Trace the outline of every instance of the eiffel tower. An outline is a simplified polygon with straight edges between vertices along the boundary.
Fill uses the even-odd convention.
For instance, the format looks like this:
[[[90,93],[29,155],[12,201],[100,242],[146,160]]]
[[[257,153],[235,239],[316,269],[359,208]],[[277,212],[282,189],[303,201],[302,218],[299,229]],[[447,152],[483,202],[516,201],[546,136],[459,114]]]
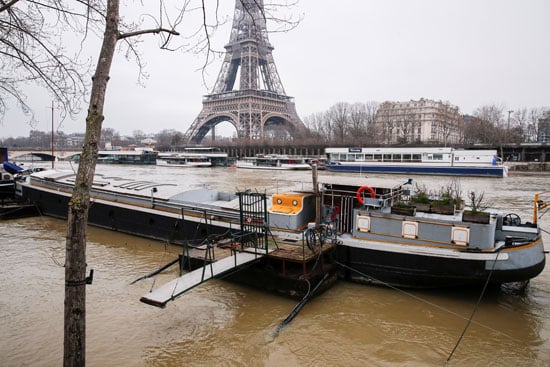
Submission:
[[[251,140],[263,140],[265,131],[271,127],[280,127],[293,137],[301,136],[307,129],[297,114],[293,98],[286,95],[275,65],[272,54],[273,46],[269,43],[263,5],[263,0],[236,0],[234,16],[229,43],[225,46],[226,52],[220,72],[211,94],[203,96],[203,108],[183,137],[188,144],[199,144],[211,129],[214,137],[215,125],[227,120],[235,126],[238,138],[247,138]],[[235,88],[236,77],[239,76],[239,86]]]

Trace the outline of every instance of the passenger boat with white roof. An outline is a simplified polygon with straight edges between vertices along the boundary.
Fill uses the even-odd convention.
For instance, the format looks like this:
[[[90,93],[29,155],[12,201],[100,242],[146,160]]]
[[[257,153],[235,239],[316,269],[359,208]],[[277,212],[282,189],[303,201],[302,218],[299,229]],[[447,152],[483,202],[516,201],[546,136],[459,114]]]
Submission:
[[[265,154],[259,154],[253,157],[246,157],[237,160],[236,165],[237,168],[257,169],[280,170],[310,170],[311,166],[304,157],[273,154],[263,155]]]
[[[328,161],[325,168],[330,171],[347,172],[372,173],[413,174],[444,175],[471,176],[496,177],[506,177],[508,173],[507,167],[502,164],[502,160],[498,156],[496,150],[465,150],[446,147],[422,148],[415,147],[411,148],[325,148]]]
[[[158,166],[177,167],[211,167],[212,165],[211,159],[205,155],[189,153],[172,153],[168,154],[164,153],[160,153],[156,161]]]

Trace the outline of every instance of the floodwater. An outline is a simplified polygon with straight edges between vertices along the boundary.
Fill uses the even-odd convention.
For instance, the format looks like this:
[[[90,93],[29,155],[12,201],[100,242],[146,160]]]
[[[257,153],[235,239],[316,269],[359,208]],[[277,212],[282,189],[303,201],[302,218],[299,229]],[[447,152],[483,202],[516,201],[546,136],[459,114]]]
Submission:
[[[547,267],[541,275],[533,280],[524,295],[510,290],[492,291],[485,295],[460,343],[446,364],[475,307],[481,290],[407,291],[341,282],[308,303],[291,323],[275,336],[276,327],[292,310],[298,301],[277,296],[221,280],[213,280],[195,288],[162,309],[140,303],[138,298],[177,275],[175,269],[132,285],[132,281],[158,268],[176,257],[180,249],[163,243],[90,227],[88,234],[87,263],[94,271],[94,284],[87,286],[87,366],[408,366],[550,366],[550,271]],[[3,366],[58,366],[62,364],[65,221],[46,217],[37,217],[10,221],[0,221],[0,362]],[[231,191],[249,188],[271,192],[295,182],[306,187],[311,180],[309,172],[261,171],[226,168],[199,168],[141,167],[98,165],[97,172],[149,180],[177,182],[189,188],[203,186]],[[513,176],[503,179],[461,178],[459,182],[464,194],[472,190],[484,191],[486,200],[494,207],[519,214],[523,220],[532,220],[532,200],[535,193],[550,189],[550,176]],[[416,181],[430,188],[436,188],[457,180],[447,177],[417,177]],[[546,250],[550,248],[550,213],[538,220],[545,231]],[[406,176],[390,176],[404,182]]]

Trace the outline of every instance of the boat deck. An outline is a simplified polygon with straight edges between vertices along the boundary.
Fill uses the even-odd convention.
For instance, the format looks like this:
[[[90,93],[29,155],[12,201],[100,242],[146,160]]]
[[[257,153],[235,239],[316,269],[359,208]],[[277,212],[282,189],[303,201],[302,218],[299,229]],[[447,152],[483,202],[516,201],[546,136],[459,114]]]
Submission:
[[[299,263],[306,263],[315,259],[319,256],[318,252],[314,252],[308,248],[296,245],[284,244],[279,246],[275,251],[269,253],[267,257],[274,258],[280,260],[289,261]],[[327,243],[322,248],[324,252],[336,246],[335,244],[331,243]]]

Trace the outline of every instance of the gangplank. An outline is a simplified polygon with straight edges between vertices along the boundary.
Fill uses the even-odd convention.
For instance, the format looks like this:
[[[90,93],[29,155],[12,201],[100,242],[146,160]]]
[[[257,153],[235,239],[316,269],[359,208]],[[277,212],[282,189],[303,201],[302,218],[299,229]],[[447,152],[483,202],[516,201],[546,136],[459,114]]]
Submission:
[[[235,270],[241,266],[255,261],[266,255],[266,250],[260,250],[252,248],[247,251],[241,252],[236,252],[231,256],[221,259],[185,274],[160,287],[141,297],[140,301],[158,307],[164,307],[170,301],[175,299],[196,286],[209,280],[228,272]],[[267,253],[274,250],[268,249]]]

